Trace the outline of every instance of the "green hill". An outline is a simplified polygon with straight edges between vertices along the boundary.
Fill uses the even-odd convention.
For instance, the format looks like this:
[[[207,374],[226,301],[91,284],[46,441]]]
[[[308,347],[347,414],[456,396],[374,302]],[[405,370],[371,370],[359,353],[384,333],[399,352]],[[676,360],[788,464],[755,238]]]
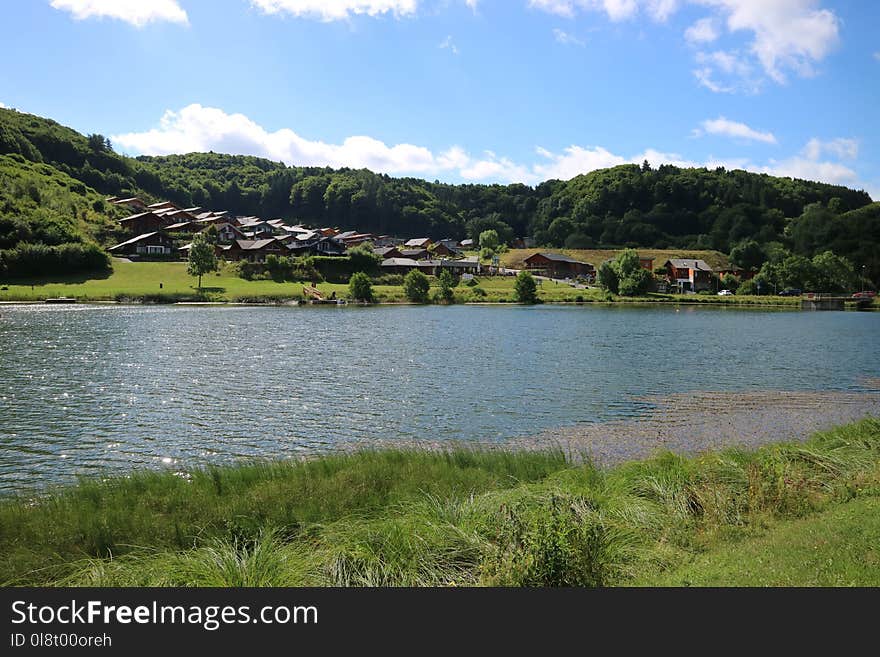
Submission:
[[[624,165],[580,175],[568,181],[548,181],[534,187],[523,185],[455,185],[410,178],[395,178],[365,170],[295,167],[257,157],[204,153],[132,158],[117,154],[103,135],[84,136],[49,119],[0,108],[0,154],[15,154],[14,166],[40,162],[105,195],[138,195],[147,200],[167,199],[182,205],[228,210],[236,214],[284,218],[308,224],[408,236],[477,238],[483,230],[494,228],[508,243],[515,237],[533,237],[539,246],[575,249],[638,248],[730,251],[753,240],[760,248],[750,267],[782,251],[811,257],[830,248],[880,281],[878,214],[868,194],[841,186],[726,169],[684,169],[673,166]],[[95,216],[84,216],[81,233],[108,246],[107,208],[91,205]],[[7,209],[3,221],[11,220]]]

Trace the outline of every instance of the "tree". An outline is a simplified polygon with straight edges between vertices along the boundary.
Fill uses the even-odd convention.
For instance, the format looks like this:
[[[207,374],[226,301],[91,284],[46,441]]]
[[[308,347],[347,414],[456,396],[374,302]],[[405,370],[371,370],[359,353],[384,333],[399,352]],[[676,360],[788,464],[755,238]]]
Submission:
[[[404,279],[404,293],[409,300],[415,303],[423,304],[428,302],[430,283],[428,277],[423,273],[416,269],[412,269],[406,275]]]
[[[373,302],[372,284],[368,275],[363,272],[355,272],[351,277],[349,281],[349,292],[351,297],[357,301]]]
[[[730,258],[731,262],[742,269],[751,270],[758,269],[768,257],[758,242],[752,239],[747,239],[742,241],[733,248],[730,253]]]
[[[521,271],[516,277],[514,290],[516,300],[525,304],[535,304],[539,302],[537,294],[537,286],[534,277],[527,271]]]
[[[613,261],[603,263],[597,273],[597,279],[601,287],[615,294],[620,294],[624,296],[637,296],[645,293],[651,288],[652,274],[643,268],[637,251],[628,248],[617,255]]]
[[[611,264],[611,262],[606,261],[601,264],[597,272],[597,282],[602,288],[614,294],[617,294],[619,289],[619,279],[616,270]]]
[[[735,293],[740,288],[741,282],[739,278],[730,273],[726,273],[721,279],[721,284],[723,289],[727,289]]]
[[[488,249],[494,251],[500,246],[500,240],[498,232],[494,229],[482,231],[479,236],[479,245],[481,249]]]
[[[449,269],[443,269],[439,277],[439,293],[440,299],[447,303],[452,303],[454,300],[454,288],[457,284],[455,277]]]
[[[201,289],[201,281],[204,274],[218,270],[218,261],[214,245],[209,242],[206,236],[200,234],[196,234],[193,239],[189,253],[187,271],[189,276],[198,276],[198,288]]]
[[[848,291],[856,287],[858,278],[852,263],[847,259],[836,255],[830,251],[826,251],[813,257],[812,262],[814,273],[813,285],[816,292],[839,292]]]

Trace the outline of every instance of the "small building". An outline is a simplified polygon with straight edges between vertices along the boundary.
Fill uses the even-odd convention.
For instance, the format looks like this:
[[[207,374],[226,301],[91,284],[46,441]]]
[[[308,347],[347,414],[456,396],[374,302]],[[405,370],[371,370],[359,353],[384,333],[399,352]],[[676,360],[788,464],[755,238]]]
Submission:
[[[415,238],[409,240],[404,243],[404,247],[411,249],[428,249],[433,243],[430,238]]]
[[[478,256],[470,257],[452,260],[440,260],[440,269],[448,269],[457,275],[466,274],[478,274],[482,271]]]
[[[149,211],[122,218],[119,222],[121,228],[130,234],[135,235],[142,235],[149,232],[155,232],[164,228],[171,223],[162,217],[151,211]]]
[[[404,249],[400,250],[401,257],[410,259],[415,260],[425,260],[430,258],[430,254],[427,249],[421,248],[423,249]]]
[[[344,256],[346,249],[335,237],[317,237],[317,239],[306,239],[302,240],[298,239],[287,244],[285,248],[288,250],[288,255],[299,257],[307,255],[330,256]]]
[[[168,233],[193,233],[201,231],[202,227],[198,222],[190,221],[185,221],[179,223],[171,224],[163,229]]]
[[[111,247],[108,251],[114,255],[121,256],[164,256],[171,255],[174,250],[174,242],[172,238],[161,230],[140,235],[118,245]]]
[[[405,274],[413,269],[417,269],[420,264],[416,261],[408,258],[396,257],[385,259],[380,265],[381,271],[384,273],[395,274]]]
[[[669,259],[665,264],[667,282],[681,293],[696,292],[711,289],[713,270],[705,261],[697,259]]]
[[[443,240],[433,245],[430,250],[435,256],[448,257],[456,257],[462,255],[462,251],[455,245],[453,240]]]
[[[231,223],[227,222],[218,222],[220,223],[210,224],[216,226],[219,241],[223,243],[230,243],[235,240],[240,239],[245,239],[244,234],[238,227]],[[206,232],[210,227],[210,225],[206,227],[203,222],[197,222],[200,227],[200,232]]]
[[[384,260],[392,258],[401,258],[405,257],[396,247],[392,246],[385,247],[379,247],[373,248],[373,253]]]
[[[473,239],[465,239],[460,242],[461,248],[467,250],[471,250],[476,247]]]
[[[591,280],[595,279],[595,269],[592,264],[584,262],[556,253],[538,252],[523,260],[527,270],[554,278],[575,278],[583,276]]]
[[[639,256],[639,263],[641,267],[651,273],[653,273],[654,265],[654,258],[648,257],[643,257]]]
[[[253,240],[235,240],[230,244],[223,247],[223,255],[224,259],[234,262],[245,261],[253,263],[264,263],[266,259],[269,255],[275,255],[279,257],[288,256],[288,251],[286,246],[274,238],[269,239]]]
[[[163,201],[147,205],[148,209],[153,211],[164,210],[170,210],[179,211],[183,209],[172,202],[168,201]]]
[[[142,200],[137,197],[120,198],[112,197],[112,201],[108,199],[108,202],[112,203],[113,205],[127,207],[133,212],[140,213],[148,211],[148,207]]]

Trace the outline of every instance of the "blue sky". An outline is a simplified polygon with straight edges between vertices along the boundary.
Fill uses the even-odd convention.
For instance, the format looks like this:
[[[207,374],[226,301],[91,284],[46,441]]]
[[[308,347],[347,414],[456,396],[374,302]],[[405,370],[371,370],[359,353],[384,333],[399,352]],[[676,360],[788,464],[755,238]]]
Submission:
[[[252,154],[296,164],[366,167],[392,174],[460,182],[536,182],[630,161],[735,167],[851,185],[880,198],[880,134],[876,126],[880,99],[880,3],[851,0],[5,0],[0,6],[5,56],[0,69],[0,104],[53,118],[82,132],[109,134],[121,152],[156,154],[205,150]]]

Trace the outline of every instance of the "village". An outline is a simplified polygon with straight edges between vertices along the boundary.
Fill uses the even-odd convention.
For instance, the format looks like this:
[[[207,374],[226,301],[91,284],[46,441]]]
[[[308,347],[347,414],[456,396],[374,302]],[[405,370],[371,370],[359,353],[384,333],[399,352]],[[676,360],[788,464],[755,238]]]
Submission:
[[[214,211],[198,207],[182,208],[168,200],[149,204],[136,197],[126,198],[109,197],[106,202],[131,210],[133,214],[119,220],[120,231],[130,238],[110,248],[111,255],[136,260],[152,260],[187,259],[193,236],[200,233],[212,235],[218,258],[226,262],[264,264],[269,256],[284,257],[320,256],[344,257],[351,248],[367,245],[378,259],[381,273],[404,275],[413,269],[435,277],[446,269],[459,276],[517,274],[519,269],[500,267],[496,258],[491,264],[482,263],[474,239],[433,239],[426,237],[405,238],[329,227],[315,228],[291,223],[281,218],[265,220],[254,216],[235,216],[224,210]],[[655,258],[640,256],[639,265],[655,277],[655,291],[685,294],[712,290],[715,281],[728,274],[745,280],[755,274],[735,267],[713,268],[702,259],[671,258],[655,269]],[[597,265],[575,259],[560,253],[540,251],[523,258],[521,267],[539,277],[585,287],[596,283]]]

